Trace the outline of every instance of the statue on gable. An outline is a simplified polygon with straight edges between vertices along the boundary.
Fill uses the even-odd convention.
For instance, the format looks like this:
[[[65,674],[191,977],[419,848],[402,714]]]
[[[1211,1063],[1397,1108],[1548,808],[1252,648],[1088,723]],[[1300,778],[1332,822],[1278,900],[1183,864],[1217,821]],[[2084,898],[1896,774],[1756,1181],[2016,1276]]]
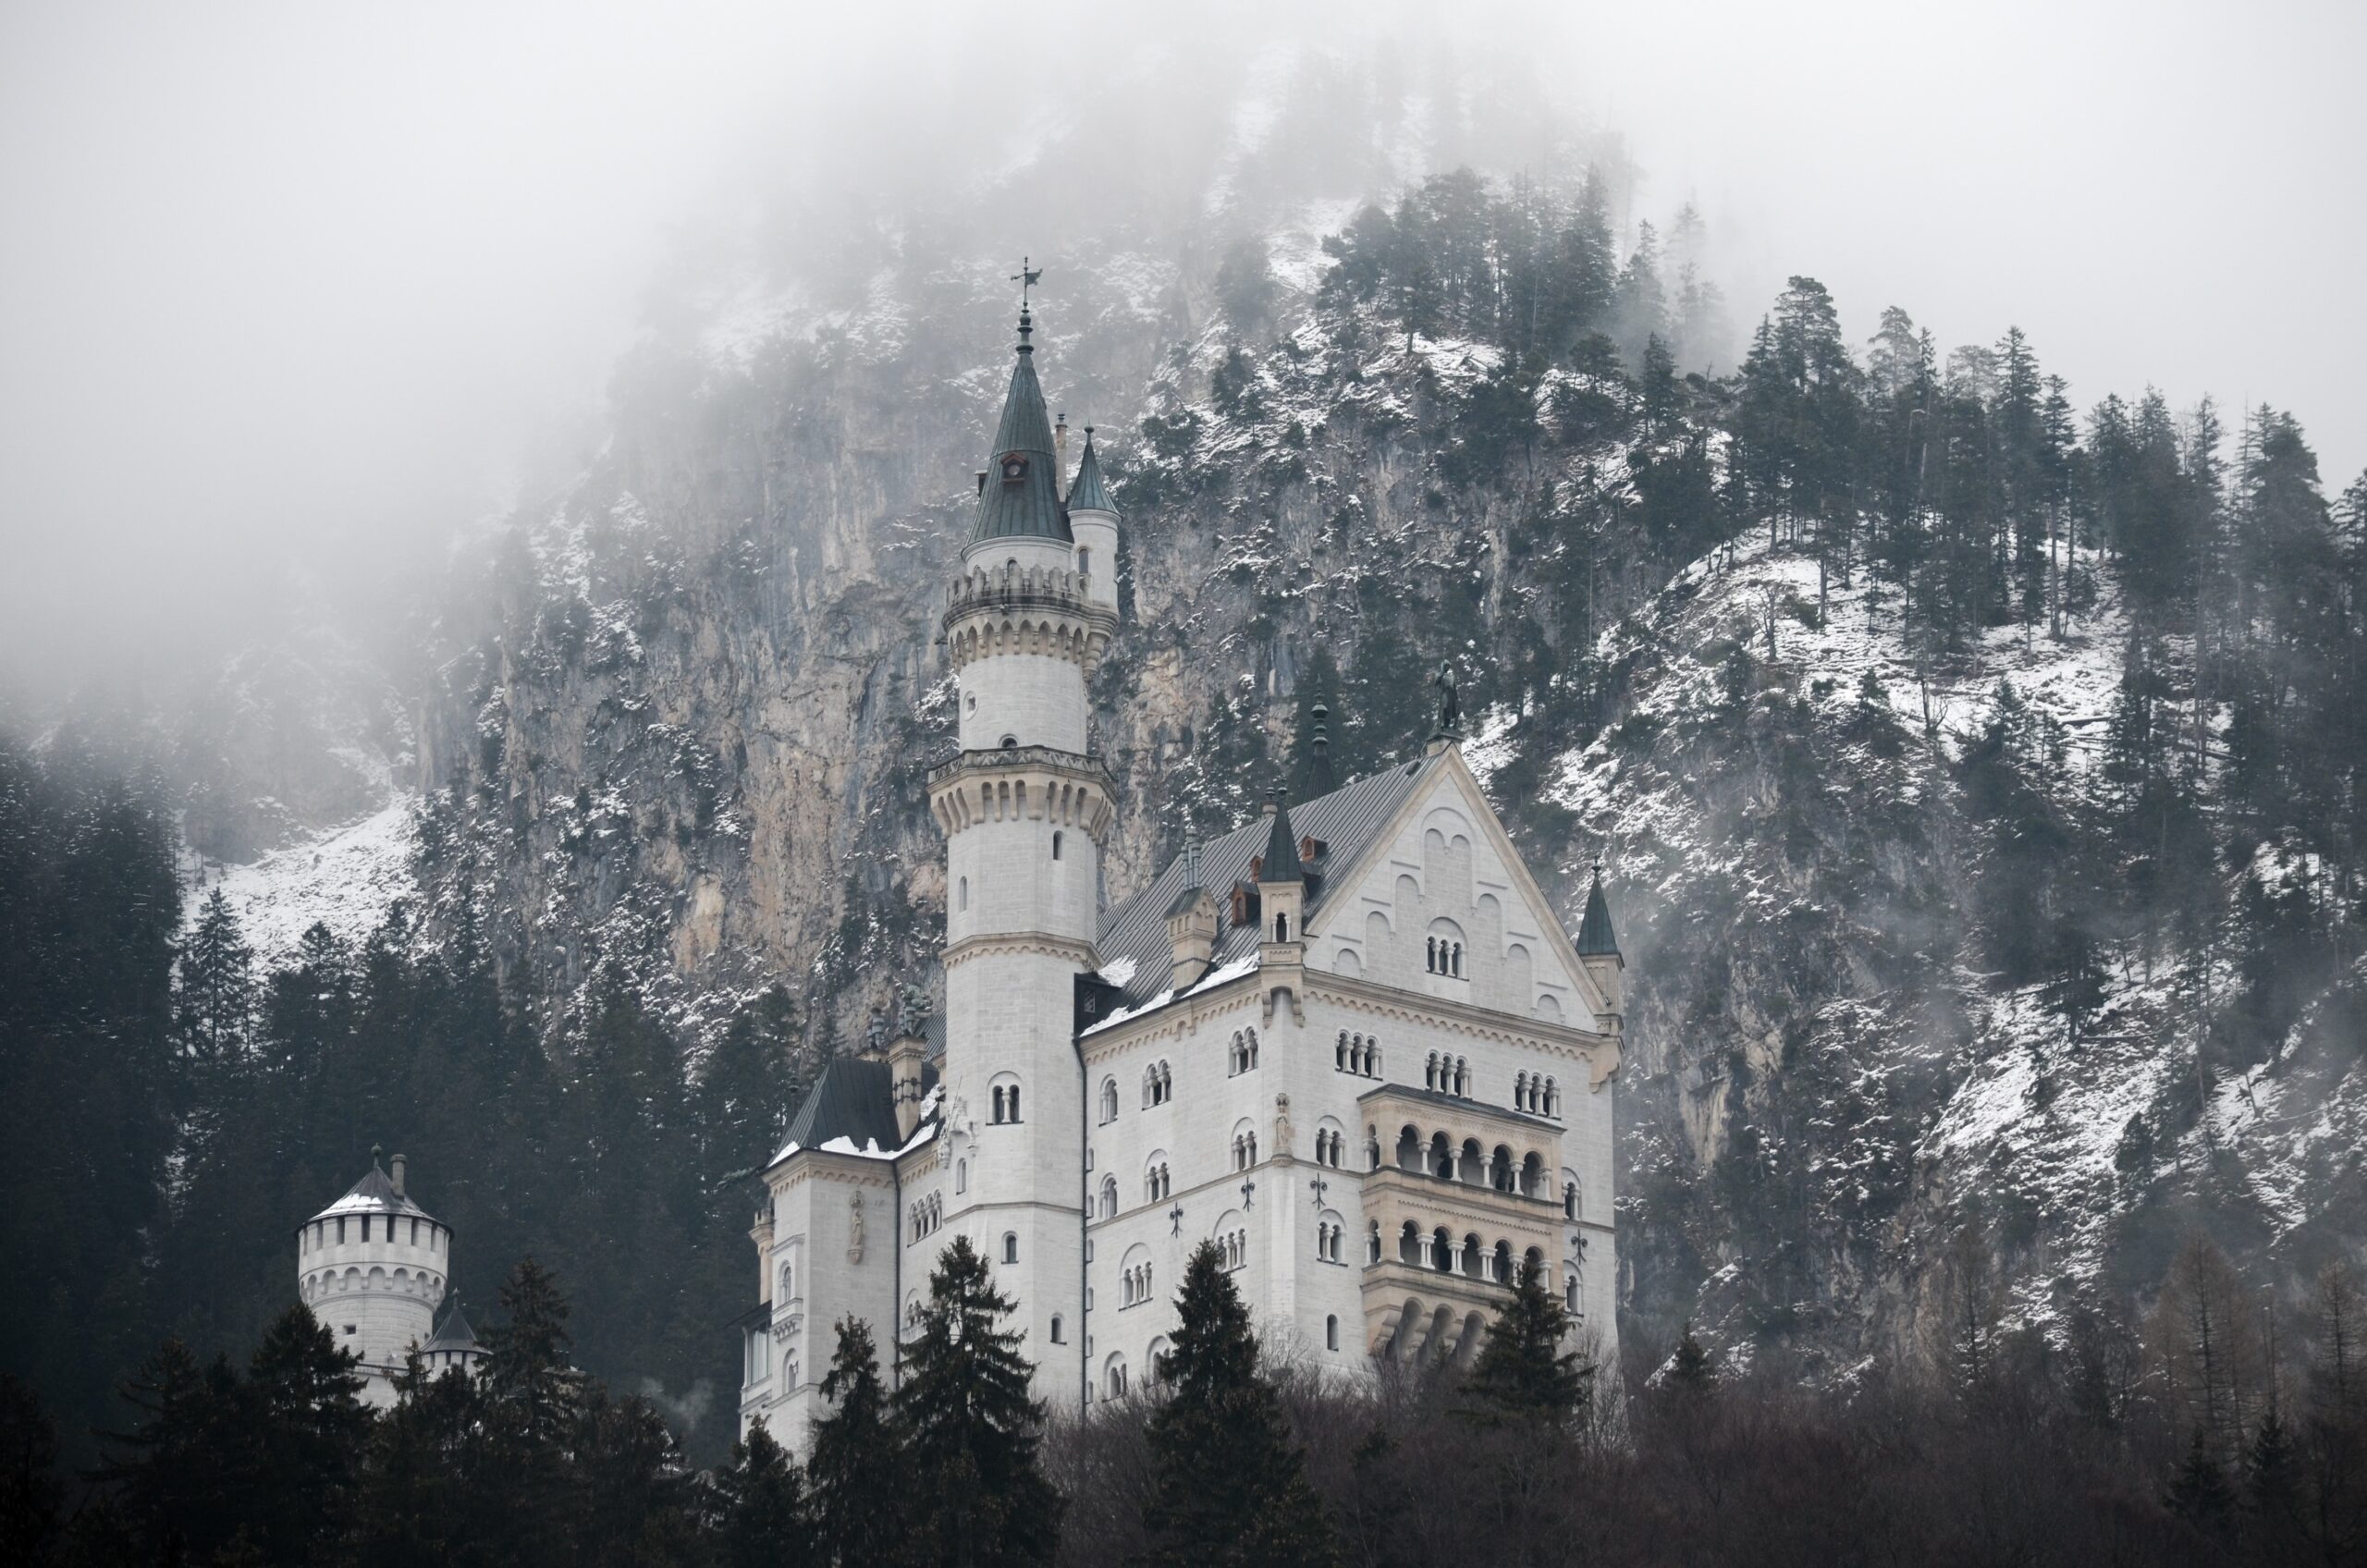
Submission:
[[[901,988],[899,994],[899,1032],[901,1037],[922,1037],[930,1011],[927,994],[919,985],[908,981]]]
[[[1451,662],[1442,660],[1432,683],[1438,694],[1437,736],[1453,737],[1462,735],[1462,717],[1458,688]]]

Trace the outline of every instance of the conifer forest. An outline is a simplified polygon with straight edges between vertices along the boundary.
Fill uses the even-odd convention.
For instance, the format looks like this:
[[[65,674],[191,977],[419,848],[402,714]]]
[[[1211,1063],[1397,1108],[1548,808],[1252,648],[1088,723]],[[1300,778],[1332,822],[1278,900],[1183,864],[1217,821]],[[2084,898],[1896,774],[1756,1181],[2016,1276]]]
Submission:
[[[2056,349],[2029,273],[1923,315],[1915,270],[1845,288],[1814,245],[1742,244],[1750,208],[1653,175],[1651,138],[1426,29],[1384,49],[1320,37],[1151,71],[1118,43],[1061,55],[1070,108],[1025,115],[965,76],[963,136],[915,108],[698,165],[733,190],[653,248],[560,435],[517,439],[498,505],[420,507],[406,566],[275,572],[227,542],[246,597],[123,657],[48,664],[0,643],[0,1562],[933,1567],[939,1564],[2367,1564],[2367,474],[2361,430],[2287,404],[2274,353],[2240,386],[2193,385],[2177,319],[2141,324],[2169,368]],[[908,989],[942,997],[950,873],[927,791],[961,721],[938,630],[1008,371],[1018,282],[1030,268],[1038,370],[1115,498],[1120,628],[1086,690],[1117,803],[1101,872],[1112,905],[1184,851],[1255,820],[1269,787],[1299,801],[1424,755],[1446,670],[1472,775],[1570,933],[1600,874],[1628,988],[1615,1079],[1616,1332],[1524,1267],[1473,1354],[1331,1376],[1245,1301],[1216,1246],[1168,1280],[1173,1346],[1127,1395],[1060,1409],[1037,1398],[994,1259],[960,1240],[935,1259],[909,1321],[832,1323],[823,1417],[802,1439],[739,1422],[752,1206],[825,1068],[877,1047]],[[474,1376],[412,1359],[386,1407],[298,1293],[298,1232],[392,1150],[451,1243],[449,1288],[483,1342]],[[0,524],[43,598],[104,597],[33,550],[22,443],[0,442]],[[2332,303],[2312,356],[2367,352]]]

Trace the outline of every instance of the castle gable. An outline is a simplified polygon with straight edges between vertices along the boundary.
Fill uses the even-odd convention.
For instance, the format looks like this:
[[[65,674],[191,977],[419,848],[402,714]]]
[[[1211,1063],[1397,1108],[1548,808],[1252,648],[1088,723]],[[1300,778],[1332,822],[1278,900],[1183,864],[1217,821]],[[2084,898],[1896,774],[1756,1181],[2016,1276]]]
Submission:
[[[1428,760],[1413,788],[1367,839],[1354,863],[1340,866],[1342,881],[1307,919],[1310,968],[1565,1026],[1596,1031],[1612,1009],[1456,749],[1447,748]]]

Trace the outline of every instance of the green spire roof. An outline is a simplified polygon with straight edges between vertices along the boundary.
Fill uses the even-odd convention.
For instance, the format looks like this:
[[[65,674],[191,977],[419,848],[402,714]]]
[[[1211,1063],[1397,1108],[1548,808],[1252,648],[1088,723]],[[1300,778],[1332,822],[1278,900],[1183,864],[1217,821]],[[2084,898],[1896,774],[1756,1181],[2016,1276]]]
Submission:
[[[1602,888],[1601,866],[1597,863],[1575,945],[1578,956],[1619,956],[1619,950]]]
[[[1275,808],[1271,816],[1266,847],[1257,879],[1261,884],[1304,882],[1305,875],[1287,806],[1276,790]]]
[[[973,543],[999,538],[1043,538],[1067,543],[1073,537],[1059,496],[1051,425],[1032,361],[1032,315],[1024,307],[1020,320],[1016,360],[992,450],[988,455]]]
[[[1087,425],[1081,464],[1070,491],[1067,505],[1072,511],[1091,509],[1115,513],[1116,509],[1110,501],[1102,477],[1093,440],[1093,427]]]

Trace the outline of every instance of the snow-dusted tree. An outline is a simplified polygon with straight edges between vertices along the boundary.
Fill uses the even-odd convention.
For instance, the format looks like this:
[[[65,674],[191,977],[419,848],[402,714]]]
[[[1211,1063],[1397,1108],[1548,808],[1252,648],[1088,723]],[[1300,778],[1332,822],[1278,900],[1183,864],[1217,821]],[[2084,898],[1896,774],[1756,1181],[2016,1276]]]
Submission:
[[[237,914],[218,887],[206,900],[194,925],[178,947],[174,981],[174,1017],[182,1048],[202,1063],[218,1064],[237,1060],[249,1043],[257,1000],[252,949],[244,939]]]

